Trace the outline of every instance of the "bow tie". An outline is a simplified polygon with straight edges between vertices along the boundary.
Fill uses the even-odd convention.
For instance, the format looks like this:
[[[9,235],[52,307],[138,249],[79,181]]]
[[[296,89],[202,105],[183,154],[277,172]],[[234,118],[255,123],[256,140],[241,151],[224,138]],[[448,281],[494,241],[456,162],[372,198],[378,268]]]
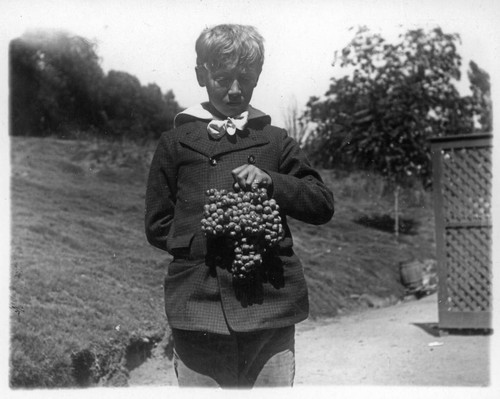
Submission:
[[[209,134],[215,139],[219,139],[226,133],[232,136],[235,134],[236,130],[244,130],[245,127],[248,121],[248,111],[246,111],[241,114],[237,116],[233,117],[228,117],[226,120],[214,119],[208,123],[207,129]]]

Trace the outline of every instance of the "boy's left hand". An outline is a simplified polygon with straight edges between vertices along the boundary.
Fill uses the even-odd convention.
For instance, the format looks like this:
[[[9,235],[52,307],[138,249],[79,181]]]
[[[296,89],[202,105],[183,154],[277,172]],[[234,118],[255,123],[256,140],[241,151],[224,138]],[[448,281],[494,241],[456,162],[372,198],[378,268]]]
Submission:
[[[250,164],[244,164],[231,172],[236,183],[244,190],[250,189],[253,183],[257,184],[259,187],[263,187],[269,189],[272,185],[272,180],[270,176],[266,173],[254,165]]]

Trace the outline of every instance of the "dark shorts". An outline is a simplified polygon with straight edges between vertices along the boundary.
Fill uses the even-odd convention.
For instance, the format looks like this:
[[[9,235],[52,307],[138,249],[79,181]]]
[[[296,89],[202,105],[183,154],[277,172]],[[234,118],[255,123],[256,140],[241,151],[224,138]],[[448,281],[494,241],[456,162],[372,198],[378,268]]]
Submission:
[[[174,344],[174,364],[179,386],[224,387],[230,388],[243,387],[251,387],[292,386],[295,373],[294,339],[295,326],[244,333],[231,333],[231,335],[223,335],[203,332],[172,329]]]

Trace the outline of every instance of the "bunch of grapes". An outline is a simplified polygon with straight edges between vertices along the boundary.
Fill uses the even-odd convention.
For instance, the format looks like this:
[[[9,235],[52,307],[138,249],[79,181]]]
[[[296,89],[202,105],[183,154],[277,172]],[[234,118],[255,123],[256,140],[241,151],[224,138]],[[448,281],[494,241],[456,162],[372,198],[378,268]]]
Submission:
[[[225,237],[232,247],[234,257],[231,264],[231,272],[235,280],[244,281],[252,278],[259,267],[262,263],[263,255],[283,238],[284,234],[278,205],[275,200],[268,198],[267,190],[254,184],[248,192],[240,189],[236,182],[233,192],[225,190],[209,189],[206,193],[208,200],[204,207],[204,217],[201,222],[202,230],[208,238],[219,237]]]

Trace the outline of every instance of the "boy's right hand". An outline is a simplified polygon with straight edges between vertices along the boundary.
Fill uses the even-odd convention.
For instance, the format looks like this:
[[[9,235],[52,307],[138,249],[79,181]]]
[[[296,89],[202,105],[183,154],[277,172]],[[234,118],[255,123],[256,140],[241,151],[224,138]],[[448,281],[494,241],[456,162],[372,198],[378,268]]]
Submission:
[[[260,187],[263,187],[269,190],[272,186],[272,180],[270,176],[265,172],[260,169],[254,165],[250,164],[245,164],[231,171],[236,184],[237,182],[239,187],[244,190],[249,190],[252,186],[253,183]]]

